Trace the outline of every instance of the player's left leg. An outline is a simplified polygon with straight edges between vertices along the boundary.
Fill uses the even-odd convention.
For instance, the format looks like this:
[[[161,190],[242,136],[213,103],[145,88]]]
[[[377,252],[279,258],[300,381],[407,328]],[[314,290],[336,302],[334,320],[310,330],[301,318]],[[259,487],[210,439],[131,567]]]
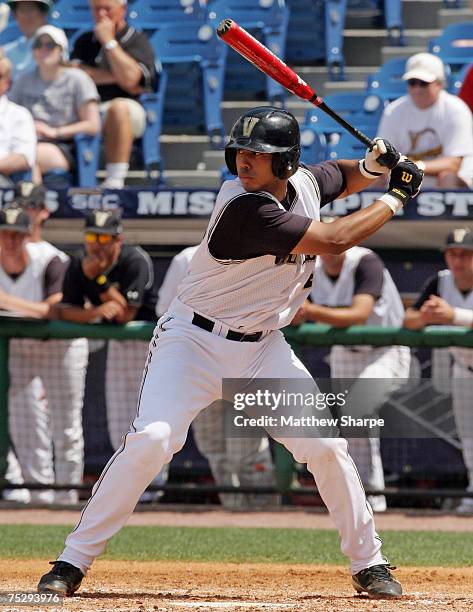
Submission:
[[[278,441],[284,444],[298,462],[307,464],[307,468],[313,475],[320,494],[340,534],[342,552],[350,558],[352,572],[357,590],[365,590],[372,597],[397,597],[403,592],[401,586],[391,575],[387,567],[387,562],[381,552],[381,541],[376,531],[372,511],[367,503],[365,493],[355,466],[348,453],[347,442],[341,438],[308,437],[304,438],[282,437]],[[255,378],[274,379],[304,379],[312,381],[312,377],[290,348],[280,332],[273,332],[254,349],[252,362],[248,375]]]

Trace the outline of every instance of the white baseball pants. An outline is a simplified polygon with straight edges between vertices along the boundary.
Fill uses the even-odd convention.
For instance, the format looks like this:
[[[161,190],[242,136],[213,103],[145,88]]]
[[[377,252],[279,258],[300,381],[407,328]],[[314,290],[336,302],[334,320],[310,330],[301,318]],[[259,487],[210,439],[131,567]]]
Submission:
[[[192,325],[192,310],[183,304],[174,302],[170,309],[158,322],[155,335],[150,344],[149,356],[145,368],[137,416],[121,447],[110,460],[97,483],[76,527],[66,540],[66,547],[58,559],[71,563],[86,573],[95,558],[103,552],[107,542],[128,520],[141,494],[152,479],[184,444],[190,424],[199,412],[222,397],[222,378],[312,378],[293,353],[280,331],[273,331],[256,343],[235,342]],[[342,552],[350,558],[352,573],[386,561],[381,553],[381,541],[375,530],[373,515],[365,496],[361,481],[347,450],[347,442],[340,438],[285,438],[280,440],[300,463],[306,463],[340,534]]]

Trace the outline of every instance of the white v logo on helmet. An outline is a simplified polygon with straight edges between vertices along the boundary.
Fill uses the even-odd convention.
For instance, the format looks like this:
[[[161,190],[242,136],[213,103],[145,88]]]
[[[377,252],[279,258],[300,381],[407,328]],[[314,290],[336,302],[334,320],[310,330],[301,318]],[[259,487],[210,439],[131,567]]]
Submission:
[[[247,137],[249,137],[257,123],[260,121],[260,117],[245,117],[243,123],[243,135]]]

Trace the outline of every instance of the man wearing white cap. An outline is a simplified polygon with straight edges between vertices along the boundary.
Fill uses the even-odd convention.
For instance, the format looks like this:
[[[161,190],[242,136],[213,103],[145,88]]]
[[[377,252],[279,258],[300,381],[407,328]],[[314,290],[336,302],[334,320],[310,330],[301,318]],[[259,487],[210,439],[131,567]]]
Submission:
[[[423,188],[462,188],[471,187],[473,175],[471,160],[473,160],[473,132],[472,113],[465,103],[457,97],[445,91],[445,70],[441,59],[429,53],[419,53],[408,59],[403,80],[407,82],[408,94],[389,104],[383,113],[378,131],[410,159],[423,161],[425,165],[425,176]]]
[[[64,31],[51,25],[44,25],[36,31],[33,41],[33,53],[37,68],[22,75],[15,82],[10,94],[11,100],[29,109],[33,116],[38,139],[37,160],[33,178],[38,184],[42,179],[42,175],[54,169],[69,171],[74,168],[75,156],[73,139],[78,133],[96,134],[100,129],[97,88],[91,78],[80,69],[63,66],[68,56],[68,43]]]

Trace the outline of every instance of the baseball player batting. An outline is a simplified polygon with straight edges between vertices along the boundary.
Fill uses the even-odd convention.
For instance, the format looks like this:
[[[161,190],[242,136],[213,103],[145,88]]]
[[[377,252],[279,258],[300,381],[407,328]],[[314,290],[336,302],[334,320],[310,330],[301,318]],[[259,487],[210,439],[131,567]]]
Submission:
[[[222,380],[227,378],[276,379],[300,379],[314,386],[311,375],[292,351],[280,329],[290,322],[310,291],[316,254],[343,252],[374,233],[411,199],[421,185],[423,173],[409,160],[399,162],[400,155],[387,141],[378,140],[362,161],[343,160],[306,167],[299,166],[300,136],[297,120],[289,112],[271,107],[257,107],[243,114],[233,126],[225,152],[227,167],[239,177],[222,184],[205,236],[190,264],[189,271],[169,309],[158,321],[145,367],[136,418],[121,447],[110,460],[97,484],[76,528],[66,539],[65,548],[51,570],[39,580],[38,592],[75,593],[96,557],[104,551],[108,539],[126,523],[147,484],[184,444],[190,424],[201,411],[222,397]],[[389,570],[359,476],[347,450],[347,443],[343,438],[301,437],[282,437],[277,440],[286,446],[298,462],[307,464],[341,537],[341,550],[349,557],[354,588],[373,597],[400,597],[402,589]],[[327,225],[319,221],[320,205],[365,188],[375,176],[385,172],[392,168],[389,191],[368,207]]]

